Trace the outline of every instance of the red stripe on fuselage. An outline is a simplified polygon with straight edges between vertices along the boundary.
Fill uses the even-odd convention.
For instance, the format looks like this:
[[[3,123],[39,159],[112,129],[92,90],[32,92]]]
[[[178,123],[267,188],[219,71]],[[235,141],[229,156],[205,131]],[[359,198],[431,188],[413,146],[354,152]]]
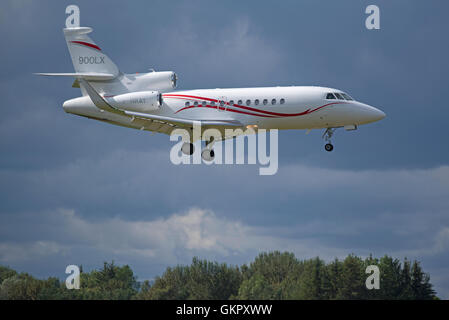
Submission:
[[[219,110],[232,112],[249,115],[263,117],[271,118],[275,118],[274,116],[259,114],[251,113],[243,111],[227,108],[226,109],[222,107],[218,106],[206,105],[207,106],[200,105],[198,106],[191,106],[185,107],[175,112],[176,113],[177,113],[184,110],[194,108],[206,108],[219,109]]]
[[[101,51],[101,48],[94,44],[88,43],[89,42],[77,41],[69,41],[72,43],[83,45],[88,47],[93,48],[97,50]]]
[[[311,110],[310,108],[300,113],[293,113],[295,114],[287,113],[282,113],[272,112],[234,104],[232,106],[235,107],[255,112],[262,113],[263,115],[256,114],[238,111],[233,109],[227,109],[227,110],[246,114],[258,116],[269,117],[273,118],[274,117],[287,117],[300,116],[308,114],[316,111],[330,105],[345,103],[343,102],[333,102],[316,108]],[[164,94],[164,97],[171,98],[183,99],[188,100],[195,99],[211,101],[215,102],[219,102],[219,100],[203,97],[188,95],[168,94]],[[185,107],[181,109],[176,112],[177,113],[181,111],[195,107],[201,107],[199,106],[188,106],[190,107]],[[228,102],[226,104],[231,106]]]

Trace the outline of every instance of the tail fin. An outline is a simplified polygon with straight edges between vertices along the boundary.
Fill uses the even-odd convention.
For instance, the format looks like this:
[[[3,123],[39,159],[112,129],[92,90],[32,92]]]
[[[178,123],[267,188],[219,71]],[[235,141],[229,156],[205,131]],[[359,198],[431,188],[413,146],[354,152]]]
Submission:
[[[110,74],[116,77],[120,74],[119,70],[109,57],[105,55],[100,47],[96,45],[93,41],[87,34],[93,31],[92,28],[86,27],[77,27],[75,28],[66,28],[63,30],[74,68],[76,73],[89,73]]]

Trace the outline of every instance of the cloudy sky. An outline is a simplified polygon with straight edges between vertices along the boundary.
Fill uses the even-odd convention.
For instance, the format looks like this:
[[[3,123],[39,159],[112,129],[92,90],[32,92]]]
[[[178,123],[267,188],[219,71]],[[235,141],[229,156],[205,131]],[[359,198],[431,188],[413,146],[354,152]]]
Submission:
[[[39,277],[63,276],[67,264],[82,264],[86,269],[99,268],[104,260],[131,265],[140,279],[151,279],[169,266],[189,263],[194,256],[235,264],[250,262],[261,250],[290,250],[300,258],[320,257],[329,260],[349,254],[404,257],[421,261],[441,297],[449,299],[449,132],[448,128],[449,44],[447,40],[449,3],[443,0],[423,1],[256,1],[186,1],[95,1],[11,1],[0,3],[0,35],[2,39],[0,85],[2,116],[0,120],[0,263]],[[81,10],[81,25],[94,27],[93,38],[125,73],[144,72],[150,68],[177,71],[180,89],[291,85],[321,85],[343,89],[358,100],[381,108],[388,116],[380,122],[364,126],[353,132],[336,131],[333,153],[324,152],[321,131],[291,131],[279,133],[279,172],[273,176],[259,176],[257,165],[175,166],[169,161],[170,137],[105,124],[63,113],[62,102],[80,95],[70,79],[38,78],[32,72],[72,72],[72,67],[62,33],[65,21],[65,6],[77,3]],[[365,7],[376,3],[381,11],[381,30],[371,32],[365,28]]]

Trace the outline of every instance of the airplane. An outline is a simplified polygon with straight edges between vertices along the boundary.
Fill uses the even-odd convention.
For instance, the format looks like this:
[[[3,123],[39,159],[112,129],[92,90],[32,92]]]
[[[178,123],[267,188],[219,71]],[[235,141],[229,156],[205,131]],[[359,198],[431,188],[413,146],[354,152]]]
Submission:
[[[313,129],[324,129],[325,151],[334,150],[331,139],[336,129],[356,130],[358,126],[381,120],[385,117],[385,113],[374,107],[355,100],[345,92],[332,88],[313,86],[265,87],[248,88],[204,89],[181,91],[173,91],[177,87],[178,77],[174,71],[153,71],[136,74],[124,74],[94,41],[87,35],[94,30],[89,27],[70,27],[63,30],[75,73],[37,73],[38,75],[72,77],[76,78],[72,86],[81,89],[82,96],[63,102],[63,109],[68,113],[116,125],[171,135],[174,129],[181,128],[191,133],[194,125],[200,123],[202,131],[213,127],[223,133],[227,129],[238,129],[234,136],[222,135],[222,140],[235,137],[245,129],[250,128],[256,132],[260,129],[303,129],[309,132]],[[215,156],[213,149],[214,140],[210,139],[200,154],[204,160],[213,160]],[[183,143],[181,150],[185,155],[192,155],[194,151],[194,135],[190,134],[190,140]],[[203,139],[201,134],[197,141]]]

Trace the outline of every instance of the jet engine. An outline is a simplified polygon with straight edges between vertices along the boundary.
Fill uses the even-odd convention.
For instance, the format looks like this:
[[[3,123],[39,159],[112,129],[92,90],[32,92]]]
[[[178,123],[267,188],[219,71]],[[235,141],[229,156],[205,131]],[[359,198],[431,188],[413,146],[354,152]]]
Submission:
[[[129,81],[127,85],[130,91],[137,91],[156,90],[160,92],[164,92],[171,91],[176,88],[178,78],[176,74],[172,71],[162,71],[160,72],[152,72],[141,74],[127,74],[126,76]]]
[[[157,91],[141,91],[139,92],[135,92],[118,95],[109,97],[105,96],[106,101],[112,106],[116,108],[124,110],[137,112],[146,113],[158,110],[162,105],[162,95]]]

